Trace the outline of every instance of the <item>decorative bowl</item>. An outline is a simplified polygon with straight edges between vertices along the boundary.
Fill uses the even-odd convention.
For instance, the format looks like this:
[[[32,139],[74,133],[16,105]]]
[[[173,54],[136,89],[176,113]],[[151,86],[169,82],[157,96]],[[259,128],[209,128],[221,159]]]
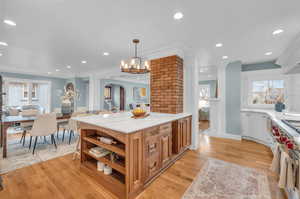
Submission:
[[[132,112],[132,114],[136,117],[141,117],[145,115],[146,113],[146,111],[142,109],[138,108],[136,110],[135,108]]]

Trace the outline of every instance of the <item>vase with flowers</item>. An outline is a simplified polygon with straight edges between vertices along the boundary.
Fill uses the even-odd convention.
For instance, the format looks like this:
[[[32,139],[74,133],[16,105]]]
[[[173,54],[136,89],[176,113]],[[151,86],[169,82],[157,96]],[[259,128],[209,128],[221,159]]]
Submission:
[[[63,115],[68,115],[74,112],[74,101],[77,96],[78,98],[78,93],[75,91],[74,86],[72,83],[68,83],[65,88],[65,92],[63,96],[61,98],[61,111]]]

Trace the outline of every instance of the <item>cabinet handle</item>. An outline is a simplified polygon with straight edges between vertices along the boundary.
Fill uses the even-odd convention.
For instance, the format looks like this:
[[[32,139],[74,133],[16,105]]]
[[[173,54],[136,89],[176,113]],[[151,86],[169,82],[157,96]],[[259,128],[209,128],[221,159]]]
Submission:
[[[152,153],[156,151],[156,143],[154,144],[150,144],[149,147],[149,151],[148,149],[149,153]]]
[[[156,166],[157,162],[152,163],[149,167],[150,171],[152,171]]]

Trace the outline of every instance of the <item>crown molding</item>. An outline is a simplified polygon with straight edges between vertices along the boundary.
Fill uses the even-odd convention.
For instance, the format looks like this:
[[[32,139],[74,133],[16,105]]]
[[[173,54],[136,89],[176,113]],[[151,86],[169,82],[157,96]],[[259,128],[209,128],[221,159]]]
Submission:
[[[11,73],[20,74],[31,75],[44,77],[53,78],[57,78],[66,79],[75,77],[75,75],[63,74],[53,74],[49,75],[42,72],[36,71],[32,71],[25,69],[27,70],[22,70],[18,68],[13,67],[9,67],[1,65],[0,64],[0,68],[1,72]]]

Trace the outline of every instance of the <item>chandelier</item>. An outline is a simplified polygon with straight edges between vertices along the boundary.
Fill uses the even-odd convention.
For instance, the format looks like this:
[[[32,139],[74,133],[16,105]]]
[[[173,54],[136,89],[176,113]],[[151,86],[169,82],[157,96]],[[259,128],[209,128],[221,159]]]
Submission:
[[[135,74],[142,74],[150,72],[150,68],[149,61],[143,61],[142,58],[137,56],[137,45],[138,45],[140,41],[138,39],[134,39],[133,42],[135,46],[135,53],[134,57],[126,61],[122,60],[121,63],[121,71],[124,72]]]

